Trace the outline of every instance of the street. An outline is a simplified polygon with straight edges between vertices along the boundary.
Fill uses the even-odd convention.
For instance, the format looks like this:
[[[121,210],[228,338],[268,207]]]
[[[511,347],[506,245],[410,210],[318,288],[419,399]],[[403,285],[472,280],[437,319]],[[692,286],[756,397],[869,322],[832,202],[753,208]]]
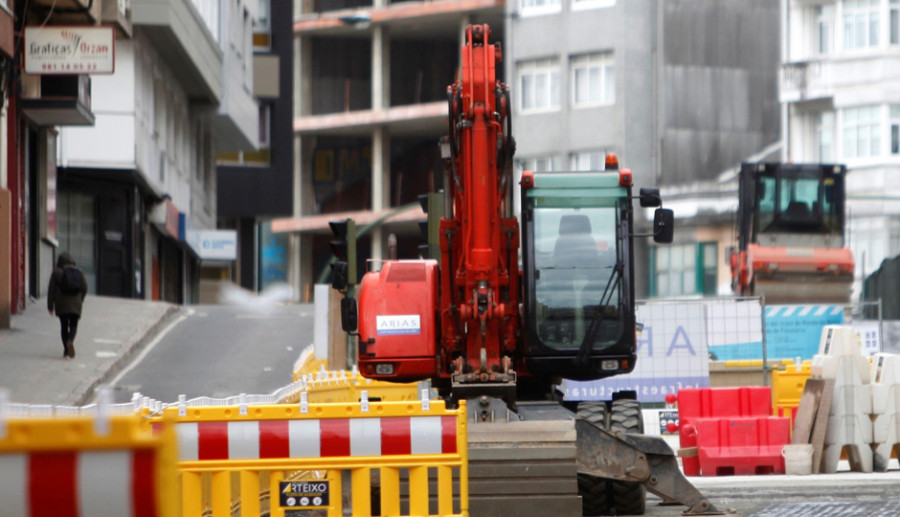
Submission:
[[[117,402],[130,402],[133,391],[168,403],[177,400],[179,394],[185,394],[189,399],[198,396],[225,397],[242,393],[255,394],[269,393],[291,381],[293,364],[302,349],[313,342],[313,305],[275,305],[262,307],[258,305],[196,306],[186,309],[169,323],[112,381]],[[870,474],[845,472],[827,475],[801,476],[780,476],[692,477],[688,479],[720,510],[729,515],[764,517],[825,516],[891,516],[900,514],[900,503],[897,499],[896,487],[900,485],[900,472],[894,459],[889,472]],[[685,508],[680,506],[659,506],[659,498],[649,495],[646,516],[659,517],[677,517]]]
[[[168,326],[111,381],[117,402],[129,402],[134,392],[165,402],[174,402],[181,393],[190,398],[205,396],[220,398],[240,394],[267,394],[291,382],[293,365],[301,350],[313,342],[313,307],[308,305],[246,304],[221,306],[192,306]]]

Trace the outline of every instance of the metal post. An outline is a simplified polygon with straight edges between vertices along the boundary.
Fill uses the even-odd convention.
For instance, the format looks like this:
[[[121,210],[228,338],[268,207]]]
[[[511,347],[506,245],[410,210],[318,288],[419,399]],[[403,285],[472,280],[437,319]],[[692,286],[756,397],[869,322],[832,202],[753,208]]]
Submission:
[[[766,328],[765,320],[766,314],[765,295],[760,296],[761,318],[761,330],[762,352],[762,364],[763,386],[769,386],[767,371],[767,351]]]

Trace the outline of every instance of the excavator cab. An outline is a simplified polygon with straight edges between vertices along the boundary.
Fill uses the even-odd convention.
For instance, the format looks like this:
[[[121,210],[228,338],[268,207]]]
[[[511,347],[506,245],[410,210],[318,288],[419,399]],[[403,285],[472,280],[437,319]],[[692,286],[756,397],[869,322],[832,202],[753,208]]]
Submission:
[[[635,334],[633,262],[633,217],[630,174],[623,172],[537,173],[526,171],[522,183],[522,232],[526,327],[525,358],[529,372],[540,377],[562,377],[579,380],[597,379],[630,372],[635,367]]]

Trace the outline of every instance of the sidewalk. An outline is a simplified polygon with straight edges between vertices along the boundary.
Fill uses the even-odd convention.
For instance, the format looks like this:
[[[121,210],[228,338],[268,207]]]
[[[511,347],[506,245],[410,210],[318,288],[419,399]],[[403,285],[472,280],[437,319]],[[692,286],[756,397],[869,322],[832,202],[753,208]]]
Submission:
[[[44,298],[28,303],[23,313],[12,316],[10,329],[0,329],[0,387],[9,390],[9,401],[17,403],[66,405],[82,405],[89,402],[94,390],[127,363],[132,353],[142,347],[180,311],[180,307],[169,303],[88,295],[85,301],[75,341],[76,355],[75,359],[64,359],[58,318],[49,315]]]

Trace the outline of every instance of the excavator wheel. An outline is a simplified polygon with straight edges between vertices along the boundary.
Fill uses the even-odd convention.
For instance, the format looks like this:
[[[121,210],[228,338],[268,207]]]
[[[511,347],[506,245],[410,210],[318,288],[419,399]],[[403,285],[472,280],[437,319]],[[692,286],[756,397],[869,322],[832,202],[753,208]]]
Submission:
[[[646,505],[646,489],[642,483],[618,481],[609,481],[608,502],[610,515],[641,515],[645,513]],[[623,432],[633,434],[643,434],[644,430],[640,404],[637,400],[625,399],[619,399],[612,402],[609,417],[609,430],[613,432]]]
[[[582,497],[583,516],[609,515],[607,496],[609,489],[609,480],[587,474],[578,473],[577,477],[579,493]],[[578,403],[577,416],[604,429],[609,429],[607,414],[607,403],[603,401],[587,401]]]

